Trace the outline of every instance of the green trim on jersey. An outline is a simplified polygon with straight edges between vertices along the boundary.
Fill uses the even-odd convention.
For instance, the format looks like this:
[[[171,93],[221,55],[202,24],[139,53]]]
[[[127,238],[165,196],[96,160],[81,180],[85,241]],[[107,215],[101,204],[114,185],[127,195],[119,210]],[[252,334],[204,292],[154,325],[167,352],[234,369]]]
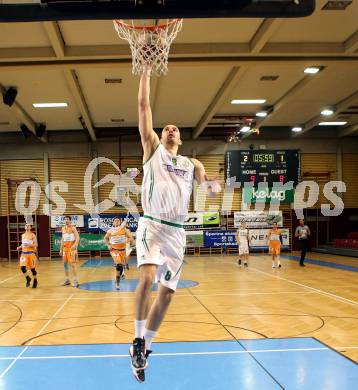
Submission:
[[[150,186],[148,200],[150,204],[152,198],[154,185],[154,172],[152,166],[152,164],[150,164]]]
[[[183,224],[173,223],[175,222],[166,221],[161,219],[155,218],[149,215],[145,214],[144,213],[143,218],[149,219],[156,222],[166,225],[179,228],[183,228],[184,226]]]
[[[160,144],[161,146],[161,142],[159,142],[157,146],[155,148],[153,152],[146,161],[143,162],[143,166],[150,161],[152,157],[153,157],[159,146]]]

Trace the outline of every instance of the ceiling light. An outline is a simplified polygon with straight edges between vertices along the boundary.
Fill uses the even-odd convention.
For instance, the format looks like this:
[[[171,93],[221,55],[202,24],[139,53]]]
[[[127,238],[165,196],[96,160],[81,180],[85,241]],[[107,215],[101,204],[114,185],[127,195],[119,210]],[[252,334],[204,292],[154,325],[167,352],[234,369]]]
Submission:
[[[259,117],[265,117],[269,114],[265,111],[260,111],[256,113],[256,116]]]
[[[331,122],[327,121],[323,121],[325,122],[321,122],[320,121],[319,126],[342,126],[347,124],[347,121],[333,121]]]
[[[66,107],[69,105],[66,103],[33,103],[33,107],[36,108],[57,108]]]
[[[243,126],[240,130],[241,133],[245,133],[249,131],[250,130],[250,126]]]
[[[290,129],[294,132],[301,132],[303,130],[302,127],[296,126],[298,127],[292,127],[292,129]]]
[[[262,104],[266,102],[266,99],[235,99],[231,101],[231,104]]]
[[[321,115],[326,116],[330,116],[334,114],[334,109],[332,108],[326,108],[321,111]]]
[[[314,66],[312,67],[308,67],[304,69],[304,73],[309,74],[317,74],[319,71],[320,73],[321,67]]]

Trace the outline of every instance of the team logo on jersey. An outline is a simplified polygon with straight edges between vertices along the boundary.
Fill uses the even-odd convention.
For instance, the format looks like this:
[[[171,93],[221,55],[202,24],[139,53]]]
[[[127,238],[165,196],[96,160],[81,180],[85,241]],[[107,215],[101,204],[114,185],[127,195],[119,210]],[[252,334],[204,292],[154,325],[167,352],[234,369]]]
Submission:
[[[173,157],[175,158],[172,158],[172,162],[174,166],[177,166],[177,158]]]

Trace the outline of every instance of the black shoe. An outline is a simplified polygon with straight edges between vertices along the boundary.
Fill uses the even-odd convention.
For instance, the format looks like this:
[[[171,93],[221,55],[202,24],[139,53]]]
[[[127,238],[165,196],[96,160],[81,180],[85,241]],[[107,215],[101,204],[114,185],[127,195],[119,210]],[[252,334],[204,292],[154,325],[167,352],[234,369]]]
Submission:
[[[244,262],[244,267],[248,267],[248,263],[246,262]]]
[[[131,357],[131,361],[132,371],[135,378],[140,382],[144,382],[145,378],[144,370],[147,366],[147,355],[145,351],[145,342],[144,338],[136,338],[133,340],[133,344],[130,348],[129,352]]]
[[[280,265],[279,263],[278,268],[281,268],[281,264]]]
[[[37,288],[38,284],[38,282],[36,278],[35,278],[33,282],[32,288]]]
[[[126,269],[129,270],[129,266],[130,265],[126,264]]]
[[[242,262],[241,259],[238,260],[238,264],[240,267]]]
[[[29,287],[31,282],[31,277],[27,275],[26,278],[26,287]]]
[[[306,265],[304,263],[300,263],[300,266],[303,267]]]

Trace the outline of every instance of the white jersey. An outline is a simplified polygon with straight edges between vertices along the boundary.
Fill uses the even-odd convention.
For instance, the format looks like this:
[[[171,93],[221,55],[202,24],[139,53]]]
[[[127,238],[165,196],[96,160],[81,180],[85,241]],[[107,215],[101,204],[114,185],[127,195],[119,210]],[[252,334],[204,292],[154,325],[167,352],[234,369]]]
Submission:
[[[244,241],[247,242],[248,240],[248,229],[240,229],[242,228],[238,229],[237,234],[241,243],[242,242]]]
[[[178,155],[173,157],[165,148],[162,144],[159,144],[152,156],[143,166],[142,198],[143,214],[152,218],[182,225],[187,215],[193,185],[194,171],[194,165],[189,158]]]

